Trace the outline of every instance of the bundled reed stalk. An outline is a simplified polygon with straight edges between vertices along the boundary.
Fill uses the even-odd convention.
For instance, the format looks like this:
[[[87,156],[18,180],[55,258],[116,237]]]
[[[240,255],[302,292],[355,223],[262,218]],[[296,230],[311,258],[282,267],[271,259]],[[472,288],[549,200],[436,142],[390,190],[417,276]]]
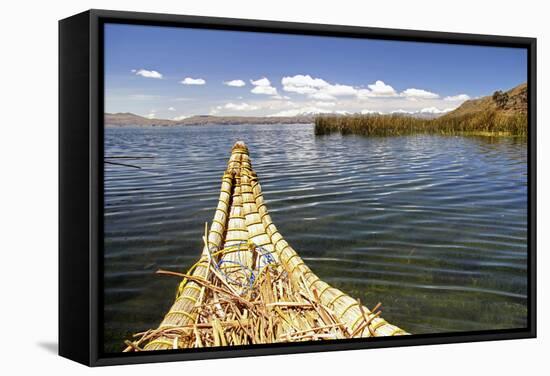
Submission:
[[[135,334],[133,341],[126,341],[126,351],[154,350],[319,340],[397,335],[408,333],[380,318],[380,303],[370,311],[358,301],[319,279],[305,264],[277,230],[268,213],[257,177],[252,169],[247,148],[242,142],[237,142],[233,148],[227,169],[223,176],[219,201],[210,229],[205,225],[204,246],[200,259],[186,274],[160,270],[159,274],[172,275],[182,278],[175,301],[158,328]]]

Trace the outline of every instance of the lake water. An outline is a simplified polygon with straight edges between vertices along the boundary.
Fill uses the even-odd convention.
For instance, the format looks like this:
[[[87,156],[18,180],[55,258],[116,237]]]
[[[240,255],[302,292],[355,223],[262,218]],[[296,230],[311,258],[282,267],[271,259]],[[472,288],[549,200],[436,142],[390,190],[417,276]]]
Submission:
[[[106,128],[105,133],[105,156],[154,156],[150,159],[112,161],[139,165],[141,170],[105,164],[105,218],[104,287],[105,351],[119,352],[132,333],[157,326],[172,303],[179,279],[155,274],[158,268],[183,272],[197,260],[201,251],[204,222],[212,220],[222,178],[233,142],[243,139],[249,147],[253,166],[258,175],[272,219],[285,238],[321,278],[357,298],[370,307],[381,301],[384,318],[412,333],[434,333],[522,327],[526,326],[527,280],[527,146],[525,140],[512,138],[462,137],[423,135],[402,137],[314,136],[312,125],[236,125],[232,126],[193,126],[177,128]]]

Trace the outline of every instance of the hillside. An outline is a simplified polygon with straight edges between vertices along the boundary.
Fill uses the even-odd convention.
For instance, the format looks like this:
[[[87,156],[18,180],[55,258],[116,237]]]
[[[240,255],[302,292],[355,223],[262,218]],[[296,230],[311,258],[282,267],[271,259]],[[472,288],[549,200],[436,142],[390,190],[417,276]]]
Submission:
[[[165,119],[148,118],[130,113],[105,113],[104,121],[106,126],[174,126],[197,125],[207,125],[220,124],[224,125],[241,124],[302,124],[313,123],[315,116],[276,117],[250,117],[228,116],[217,116],[203,115],[195,116],[176,121]]]
[[[527,84],[523,83],[505,92],[497,91],[492,95],[466,101],[456,109],[441,117],[441,119],[449,119],[470,116],[483,112],[493,112],[502,115],[510,115],[527,114]]]

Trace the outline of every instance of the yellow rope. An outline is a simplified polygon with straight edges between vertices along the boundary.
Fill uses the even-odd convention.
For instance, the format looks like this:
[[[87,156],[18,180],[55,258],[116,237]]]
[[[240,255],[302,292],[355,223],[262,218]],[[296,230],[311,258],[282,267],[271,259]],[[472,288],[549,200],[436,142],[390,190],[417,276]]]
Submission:
[[[328,304],[330,306],[334,306],[334,303],[339,299],[345,296],[347,296],[346,294],[341,292],[341,293],[332,299]]]
[[[373,330],[374,331],[383,326],[387,324],[389,324],[383,319],[379,319],[379,321],[371,326],[371,327]]]
[[[295,265],[292,268],[290,272],[290,275],[292,275],[296,269],[297,268],[303,265],[304,265],[306,264],[302,261],[299,262]]]
[[[172,315],[183,315],[185,316],[190,320],[194,322],[196,317],[190,314],[189,312],[185,311],[171,311],[167,313],[165,317]],[[168,325],[161,325],[160,328],[163,328],[167,326]],[[176,324],[174,327],[178,327]]]
[[[186,299],[192,301],[195,305],[197,302],[196,298],[193,297],[188,295],[180,295],[177,299],[176,301],[180,301]]]
[[[355,306],[359,306],[360,305],[356,302],[351,304],[339,315],[340,320],[346,313],[349,309]]]

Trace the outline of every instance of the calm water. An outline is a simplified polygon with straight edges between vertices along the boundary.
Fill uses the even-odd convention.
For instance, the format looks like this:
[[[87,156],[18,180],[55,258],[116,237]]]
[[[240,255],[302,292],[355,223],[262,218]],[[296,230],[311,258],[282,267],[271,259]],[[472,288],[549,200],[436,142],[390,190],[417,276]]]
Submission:
[[[221,180],[233,143],[243,139],[249,147],[254,168],[258,174],[271,215],[282,234],[321,278],[356,297],[370,307],[382,301],[384,318],[412,333],[426,333],[522,327],[526,325],[527,217],[527,150],[525,141],[509,138],[420,136],[375,138],[335,135],[314,137],[312,125],[241,125],[173,128],[105,129],[105,155],[147,155],[155,158],[126,161],[141,166],[141,170],[109,165],[105,167],[105,346],[107,351],[120,351],[124,340],[132,333],[157,326],[173,301],[178,278],[154,275],[158,268],[184,272],[199,257],[204,223],[211,221],[217,201]]]

